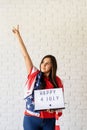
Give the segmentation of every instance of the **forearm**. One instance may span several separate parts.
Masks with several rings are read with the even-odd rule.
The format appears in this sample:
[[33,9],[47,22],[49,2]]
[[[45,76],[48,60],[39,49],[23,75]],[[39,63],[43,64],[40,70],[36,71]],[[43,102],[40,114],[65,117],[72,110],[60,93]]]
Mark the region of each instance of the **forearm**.
[[26,48],[23,40],[19,32],[18,32],[16,36],[19,42],[19,44],[22,54],[24,57],[28,57],[29,55]]
[[29,55],[23,40],[19,32],[17,35],[17,40],[18,38],[20,48],[23,56],[25,60],[26,66],[28,72],[28,74],[31,69],[33,65],[32,61]]

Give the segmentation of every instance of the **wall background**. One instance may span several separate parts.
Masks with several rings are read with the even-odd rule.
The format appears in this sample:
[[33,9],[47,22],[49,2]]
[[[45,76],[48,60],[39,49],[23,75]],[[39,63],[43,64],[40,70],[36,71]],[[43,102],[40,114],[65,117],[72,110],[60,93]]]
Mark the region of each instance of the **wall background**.
[[87,1],[85,0],[31,0],[14,0],[16,1],[8,0],[0,0],[0,130],[23,130],[22,126],[24,106],[25,104],[23,100],[23,90],[24,84],[26,80],[27,74],[24,62],[24,60],[21,55],[17,40],[12,32],[12,27],[18,24],[20,25],[21,34],[23,38],[27,48],[33,60],[34,64],[38,67],[41,59],[44,55],[48,54],[52,54],[57,57],[58,65],[58,74],[62,79],[64,84],[65,90],[65,96],[66,108],[63,112],[63,116],[60,118],[59,122],[61,126],[61,130],[86,130],[87,128],[87,69],[87,12]]

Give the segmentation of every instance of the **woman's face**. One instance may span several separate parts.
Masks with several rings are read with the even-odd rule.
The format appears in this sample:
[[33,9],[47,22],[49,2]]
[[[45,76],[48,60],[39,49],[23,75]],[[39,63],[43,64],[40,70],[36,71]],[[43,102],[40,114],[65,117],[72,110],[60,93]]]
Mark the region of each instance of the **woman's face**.
[[40,68],[43,73],[44,73],[44,75],[48,77],[50,73],[52,66],[51,59],[49,58],[45,58],[42,62]]

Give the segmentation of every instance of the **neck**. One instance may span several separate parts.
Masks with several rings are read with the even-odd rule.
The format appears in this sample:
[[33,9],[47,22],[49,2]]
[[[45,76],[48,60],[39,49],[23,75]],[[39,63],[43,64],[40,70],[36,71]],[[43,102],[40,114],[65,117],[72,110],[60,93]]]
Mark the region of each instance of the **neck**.
[[44,76],[48,78],[50,73],[44,73]]

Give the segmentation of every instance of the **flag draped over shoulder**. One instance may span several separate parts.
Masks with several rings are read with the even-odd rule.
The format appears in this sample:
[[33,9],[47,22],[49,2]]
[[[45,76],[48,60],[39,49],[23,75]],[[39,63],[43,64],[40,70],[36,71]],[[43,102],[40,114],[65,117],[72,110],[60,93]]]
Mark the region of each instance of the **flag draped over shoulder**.
[[39,118],[40,114],[40,111],[35,111],[34,107],[35,109],[34,95],[34,90],[39,89],[39,88],[41,84],[42,80],[41,81],[43,73],[35,68],[34,66],[31,70],[30,74],[28,75],[28,79],[25,85],[25,93],[24,98],[26,102],[26,111],[29,115],[30,114],[34,116],[38,116]]
[[39,70],[35,67],[34,66],[31,70],[30,74],[28,76],[27,82],[26,82],[24,90],[24,99],[31,95],[34,88],[35,80],[36,82],[36,77],[39,72]]

